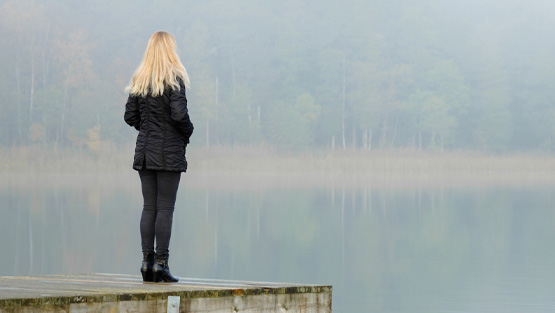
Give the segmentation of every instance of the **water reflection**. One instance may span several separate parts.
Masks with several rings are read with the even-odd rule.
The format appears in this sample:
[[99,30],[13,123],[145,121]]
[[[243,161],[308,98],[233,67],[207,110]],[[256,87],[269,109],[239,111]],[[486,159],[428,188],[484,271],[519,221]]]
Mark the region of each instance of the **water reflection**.
[[[177,276],[188,277],[329,284],[334,286],[334,312],[546,312],[555,310],[555,293],[552,287],[555,280],[553,240],[555,234],[555,212],[552,197],[554,186],[426,187],[419,186],[381,187],[377,184],[317,184],[298,182],[294,185],[277,183],[273,177],[257,178],[249,185],[223,179],[192,177],[186,175],[180,188],[174,219],[170,263]],[[24,275],[93,272],[107,272],[137,274],[141,259],[138,223],[140,216],[141,197],[137,177],[131,173],[123,175],[4,176],[0,193],[3,205],[0,215],[2,257],[0,261],[0,275]]]

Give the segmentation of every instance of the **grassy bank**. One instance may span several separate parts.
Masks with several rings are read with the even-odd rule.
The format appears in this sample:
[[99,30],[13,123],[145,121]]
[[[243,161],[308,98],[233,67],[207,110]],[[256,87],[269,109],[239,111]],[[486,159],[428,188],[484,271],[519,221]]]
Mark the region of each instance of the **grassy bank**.
[[[255,189],[269,188],[274,186],[301,187],[322,185],[327,186],[407,187],[422,186],[466,186],[470,187],[500,185],[550,185],[555,185],[555,157],[547,155],[509,155],[497,156],[468,152],[432,153],[409,150],[363,151],[317,151],[297,153],[280,152],[270,148],[256,147],[231,148],[227,147],[191,148],[187,152],[189,167],[184,183],[193,187]],[[37,147],[16,148],[0,151],[0,174],[4,183],[13,184],[18,180],[23,187],[31,181],[54,180],[67,185],[77,182],[94,184],[108,180],[124,184],[136,181],[136,173],[132,170],[133,146],[104,148],[97,153],[75,150],[60,152]]]
[[[354,150],[342,151],[311,151],[296,153],[282,152],[272,148],[256,147],[231,148],[227,147],[204,147],[188,149],[187,154],[190,171],[223,172],[333,172],[360,173],[401,172],[537,172],[555,172],[555,156],[547,155],[516,154],[512,155],[488,155],[470,152],[452,152],[434,153],[409,150],[391,150],[369,151]],[[96,153],[85,150],[68,149],[62,152],[35,146],[0,149],[0,172],[22,171],[39,172],[78,172],[127,171],[131,168],[134,146],[118,147],[107,147]]]

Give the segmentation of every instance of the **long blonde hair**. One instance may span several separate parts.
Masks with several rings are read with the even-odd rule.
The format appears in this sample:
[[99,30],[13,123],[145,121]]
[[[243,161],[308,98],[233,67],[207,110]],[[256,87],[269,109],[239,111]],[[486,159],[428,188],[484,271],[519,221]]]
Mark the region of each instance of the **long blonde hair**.
[[153,97],[163,94],[165,87],[169,86],[174,90],[179,90],[180,88],[177,77],[181,78],[186,88],[189,88],[190,84],[189,78],[185,68],[182,64],[176,51],[176,42],[174,37],[169,33],[162,31],[158,31],[153,34],[149,40],[148,44],[141,63],[136,70],[131,79],[130,85],[125,90],[131,94],[143,96],[144,97],[150,93]]

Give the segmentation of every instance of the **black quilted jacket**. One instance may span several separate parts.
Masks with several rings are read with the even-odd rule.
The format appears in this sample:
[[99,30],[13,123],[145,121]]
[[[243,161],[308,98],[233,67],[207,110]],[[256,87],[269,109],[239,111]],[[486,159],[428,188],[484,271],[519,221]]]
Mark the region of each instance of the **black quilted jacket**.
[[146,169],[185,172],[187,168],[187,162],[185,157],[186,147],[193,132],[193,125],[189,118],[184,84],[179,78],[180,90],[175,92],[168,86],[162,95],[155,97],[149,96],[145,97],[129,95],[124,116],[125,122],[138,130],[133,167],[136,170]]

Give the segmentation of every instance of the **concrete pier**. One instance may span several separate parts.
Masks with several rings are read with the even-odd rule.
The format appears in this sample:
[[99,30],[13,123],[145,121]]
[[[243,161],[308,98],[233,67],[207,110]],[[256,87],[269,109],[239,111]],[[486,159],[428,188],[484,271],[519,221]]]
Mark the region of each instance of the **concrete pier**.
[[81,275],[66,275],[11,277],[0,277],[0,312],[13,313],[42,312],[56,313],[61,312],[186,312],[221,313],[246,312],[251,313],[290,312],[309,313],[332,312],[332,286],[301,285],[297,284],[250,282],[201,279],[182,279],[177,283],[143,283],[140,276],[113,274],[83,274]]

